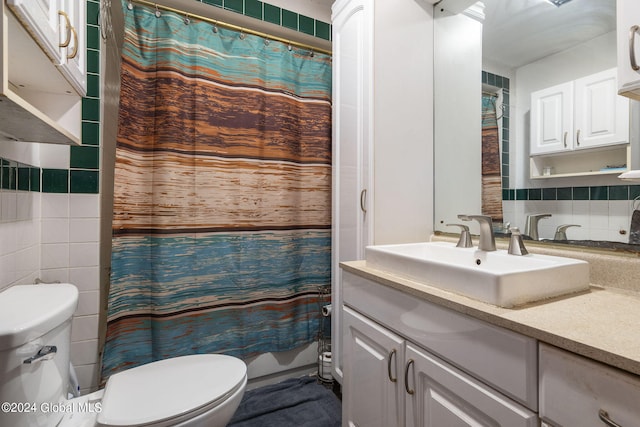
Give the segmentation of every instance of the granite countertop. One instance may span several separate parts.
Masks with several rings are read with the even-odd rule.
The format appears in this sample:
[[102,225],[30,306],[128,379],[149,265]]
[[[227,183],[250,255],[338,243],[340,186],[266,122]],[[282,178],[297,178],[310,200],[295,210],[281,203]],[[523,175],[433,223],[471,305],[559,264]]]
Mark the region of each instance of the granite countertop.
[[551,299],[510,309],[499,307],[471,299],[467,297],[416,282],[379,270],[367,266],[366,261],[353,261],[340,264],[345,270],[436,304],[490,323],[519,333],[640,376],[640,293],[635,291],[592,285],[589,291]]

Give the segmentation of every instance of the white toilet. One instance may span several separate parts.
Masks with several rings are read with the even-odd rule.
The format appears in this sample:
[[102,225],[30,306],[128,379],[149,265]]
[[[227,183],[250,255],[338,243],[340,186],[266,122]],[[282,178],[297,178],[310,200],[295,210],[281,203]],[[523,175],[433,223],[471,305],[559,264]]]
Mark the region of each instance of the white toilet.
[[230,356],[211,354],[184,356],[154,362],[112,375],[108,380],[105,388],[94,393],[68,400],[69,362],[71,319],[77,305],[78,293],[76,286],[68,284],[14,286],[0,293],[0,405],[0,426],[25,427],[92,427],[96,426],[195,427],[223,427],[228,423],[241,401],[247,383],[246,366],[243,361]]

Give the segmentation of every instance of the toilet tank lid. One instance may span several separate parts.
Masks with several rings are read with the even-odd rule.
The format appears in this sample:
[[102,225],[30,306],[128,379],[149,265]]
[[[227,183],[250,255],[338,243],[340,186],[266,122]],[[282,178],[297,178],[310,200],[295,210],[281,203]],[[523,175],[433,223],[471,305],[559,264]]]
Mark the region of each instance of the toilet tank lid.
[[0,292],[0,351],[15,348],[47,333],[71,318],[76,308],[78,299],[78,289],[72,284],[38,284],[36,285],[17,285]]

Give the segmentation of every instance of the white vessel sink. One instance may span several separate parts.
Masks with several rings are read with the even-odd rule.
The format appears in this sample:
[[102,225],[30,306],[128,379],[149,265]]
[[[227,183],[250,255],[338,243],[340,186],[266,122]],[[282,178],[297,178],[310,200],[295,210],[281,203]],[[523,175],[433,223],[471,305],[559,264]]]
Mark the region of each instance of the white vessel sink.
[[365,257],[367,266],[392,273],[427,285],[457,293],[465,296],[502,307],[511,307],[562,295],[589,289],[589,266],[587,262],[568,258],[535,254],[523,256],[510,255],[504,250],[486,252],[471,248],[457,248],[454,244],[446,242],[428,242],[407,244],[370,246],[365,249]]

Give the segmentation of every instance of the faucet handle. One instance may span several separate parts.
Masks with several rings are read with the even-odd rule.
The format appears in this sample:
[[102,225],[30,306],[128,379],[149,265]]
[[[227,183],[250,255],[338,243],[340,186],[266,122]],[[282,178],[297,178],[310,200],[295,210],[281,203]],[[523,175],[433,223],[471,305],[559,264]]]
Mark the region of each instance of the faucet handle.
[[527,249],[525,248],[523,240],[522,235],[518,227],[511,227],[509,230],[511,231],[511,235],[508,248],[508,254],[513,255],[527,255],[528,253]]
[[446,226],[453,226],[460,227],[460,237],[456,247],[468,248],[473,246],[468,226],[461,224],[455,224],[446,224]]
[[567,240],[566,230],[570,227],[581,227],[581,225],[577,224],[564,224],[557,227],[554,237],[554,240]]

